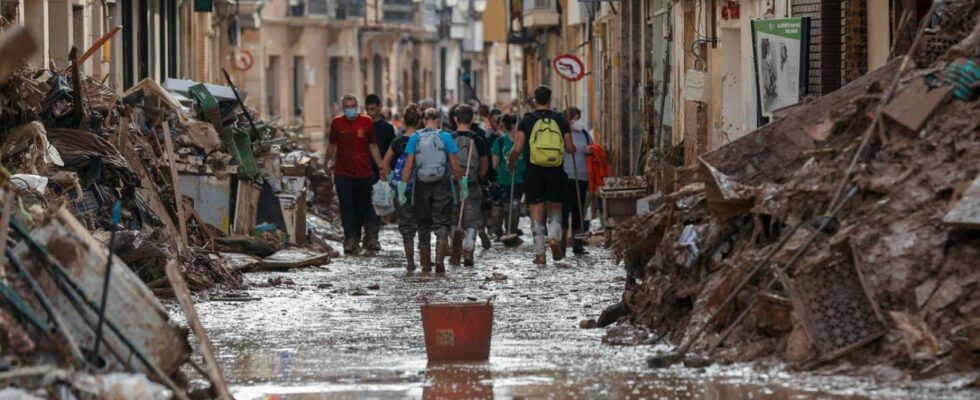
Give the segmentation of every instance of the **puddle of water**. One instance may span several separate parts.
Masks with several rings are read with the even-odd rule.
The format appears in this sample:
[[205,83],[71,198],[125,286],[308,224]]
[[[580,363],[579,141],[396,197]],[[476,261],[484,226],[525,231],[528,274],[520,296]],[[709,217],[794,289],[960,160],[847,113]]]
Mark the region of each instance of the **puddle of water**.
[[[375,257],[340,258],[323,268],[310,268],[288,273],[248,273],[248,295],[262,300],[247,302],[206,301],[198,304],[198,312],[215,346],[220,363],[237,399],[411,398],[442,399],[525,398],[748,399],[799,400],[821,399],[916,398],[923,393],[881,389],[870,382],[852,379],[794,375],[744,366],[654,370],[645,368],[644,358],[653,352],[652,346],[612,346],[602,344],[603,329],[579,329],[579,320],[596,317],[603,308],[620,300],[625,274],[622,267],[613,264],[604,250],[592,248],[592,255],[542,269],[531,266],[530,244],[514,250],[497,246],[479,254],[476,268],[450,267],[446,276],[423,274],[407,276],[401,264],[400,237],[388,229],[381,236],[386,251]],[[495,295],[493,339],[490,361],[476,364],[427,364],[418,305],[424,296],[432,301],[482,301]],[[286,277],[294,284],[268,285],[269,278]],[[949,394],[928,392],[931,400]]]

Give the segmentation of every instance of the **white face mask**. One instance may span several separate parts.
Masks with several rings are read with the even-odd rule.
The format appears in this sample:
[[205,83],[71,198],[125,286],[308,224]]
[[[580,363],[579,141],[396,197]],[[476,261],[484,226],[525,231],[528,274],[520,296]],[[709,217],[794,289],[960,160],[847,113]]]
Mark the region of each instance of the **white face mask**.
[[577,119],[573,125],[573,130],[580,131],[587,129],[584,123],[580,118],[578,121]]

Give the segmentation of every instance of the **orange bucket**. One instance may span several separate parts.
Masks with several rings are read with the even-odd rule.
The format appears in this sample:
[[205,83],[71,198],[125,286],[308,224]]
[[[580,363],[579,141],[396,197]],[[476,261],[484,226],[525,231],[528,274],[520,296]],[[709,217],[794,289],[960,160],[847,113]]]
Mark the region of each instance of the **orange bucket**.
[[462,303],[422,304],[421,312],[425,343],[427,355],[430,361],[476,361],[489,359],[493,318],[493,306],[489,301],[485,303]]

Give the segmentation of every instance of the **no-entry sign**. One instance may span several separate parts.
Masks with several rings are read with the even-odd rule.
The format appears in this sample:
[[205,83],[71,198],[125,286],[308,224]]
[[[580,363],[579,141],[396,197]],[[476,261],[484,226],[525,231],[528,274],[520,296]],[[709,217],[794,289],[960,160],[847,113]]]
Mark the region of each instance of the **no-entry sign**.
[[570,54],[565,54],[554,57],[553,61],[553,66],[555,70],[560,76],[569,81],[576,81],[585,76],[585,67],[582,61],[577,56]]

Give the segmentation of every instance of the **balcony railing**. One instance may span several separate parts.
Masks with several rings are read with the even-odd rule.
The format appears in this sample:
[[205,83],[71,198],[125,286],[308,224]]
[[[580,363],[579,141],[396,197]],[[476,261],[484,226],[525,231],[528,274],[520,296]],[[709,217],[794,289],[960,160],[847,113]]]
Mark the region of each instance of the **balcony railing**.
[[333,0],[336,2],[335,17],[337,19],[348,19],[363,18],[365,15],[365,8],[366,0]]
[[417,3],[413,0],[384,0],[383,9],[385,23],[402,24],[410,24],[415,23],[415,19],[417,11]]

